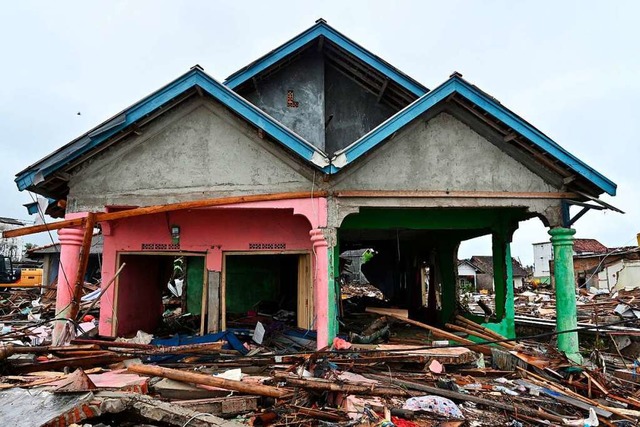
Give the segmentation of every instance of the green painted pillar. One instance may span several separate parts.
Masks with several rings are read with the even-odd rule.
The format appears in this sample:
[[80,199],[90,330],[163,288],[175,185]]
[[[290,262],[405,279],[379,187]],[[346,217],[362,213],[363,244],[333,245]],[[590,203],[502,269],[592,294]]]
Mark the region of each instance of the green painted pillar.
[[339,302],[340,292],[339,288],[340,284],[338,279],[339,273],[339,257],[340,253],[338,245],[329,248],[328,253],[329,258],[328,265],[329,272],[328,273],[328,335],[330,345],[339,332],[338,314],[339,312]]
[[506,293],[508,282],[506,255],[506,240],[502,231],[494,231],[492,235],[492,250],[493,262],[495,309],[495,317],[498,319],[503,319],[505,312]]
[[[566,228],[554,228],[549,231],[554,252],[554,272],[556,295],[556,328],[558,332],[575,329],[577,325],[576,292],[573,262],[573,245],[575,230]],[[570,332],[557,335],[557,341],[558,349],[563,352],[573,361],[579,363],[583,361],[579,351],[578,332]]]
[[442,305],[441,312],[441,322],[452,322],[456,307],[457,299],[456,292],[457,282],[456,284],[457,258],[457,245],[451,242],[448,242],[438,247],[438,254],[437,256],[441,282],[441,301]]
[[511,237],[513,232],[510,226],[500,225],[494,231],[492,235],[492,251],[494,263],[495,308],[495,313],[498,323],[488,323],[483,325],[486,327],[508,338],[516,338],[515,325],[515,318],[513,272],[510,245]]
[[504,319],[506,330],[504,335],[509,338],[515,338],[516,335],[515,330],[515,314],[514,291],[513,268],[511,253],[510,248],[510,243],[506,242],[505,246],[506,276],[506,296],[504,305],[505,309],[505,317]]

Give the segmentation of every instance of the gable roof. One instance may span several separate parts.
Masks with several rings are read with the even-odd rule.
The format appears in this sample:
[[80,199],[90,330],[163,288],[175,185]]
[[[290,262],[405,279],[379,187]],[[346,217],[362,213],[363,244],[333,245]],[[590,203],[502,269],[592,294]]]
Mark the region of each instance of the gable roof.
[[463,259],[458,261],[458,267],[459,267],[464,264],[468,265],[470,267],[478,273],[484,273],[484,271],[479,267],[473,263],[472,264],[471,260]]
[[0,223],[4,224],[20,226],[24,226],[25,224],[24,222],[16,219],[5,217],[0,217]]
[[584,254],[602,254],[608,252],[609,250],[606,246],[599,242],[598,240],[589,238],[575,238],[574,241],[573,249],[575,253],[579,255]]
[[328,159],[325,153],[255,106],[204,72],[198,65],[189,71],[175,80],[99,125],[61,148],[18,173],[15,180],[20,191],[22,191],[38,184],[66,165],[92,150],[136,122],[192,89],[202,90],[253,125],[263,130],[277,141],[319,168],[328,165]]
[[333,28],[323,19],[318,19],[316,24],[287,42],[261,57],[229,76],[224,82],[226,86],[233,89],[282,60],[313,41],[323,37],[378,71],[416,96],[421,96],[428,92],[427,88],[363,47],[348,38]]
[[475,86],[462,79],[460,74],[454,73],[448,80],[391,117],[362,137],[345,148],[337,152],[331,160],[331,166],[337,170],[346,166],[388,139],[398,131],[418,117],[431,109],[438,103],[456,95],[479,107],[509,128],[525,138],[540,150],[546,153],[551,157],[577,173],[603,191],[613,196],[616,192],[616,184],[577,158],[523,119],[505,107],[496,100]]
[[[386,141],[407,125],[443,101],[453,100],[467,103],[477,109],[477,113],[510,132],[507,136],[516,135],[511,140],[530,151],[537,159],[551,162],[567,176],[574,173],[595,192],[616,195],[616,184],[568,152],[547,136],[484,92],[462,79],[456,72],[445,82],[430,92],[423,86],[335,30],[320,19],[315,25],[278,48],[233,74],[223,83],[218,82],[197,66],[175,80],[49,155],[18,173],[15,180],[20,190],[37,189],[38,194],[60,197],[60,188],[66,188],[66,181],[55,174],[63,168],[85,159],[97,147],[132,129],[134,124],[196,91],[206,93],[252,125],[262,130],[273,139],[325,173],[334,174]],[[299,135],[236,93],[231,90],[314,40],[325,38],[387,76],[419,98],[345,148],[335,153],[332,158]],[[48,184],[39,186],[44,181]]]
[[[472,256],[469,261],[476,266],[485,273],[493,276],[493,256]],[[515,258],[511,258],[512,262],[512,273],[513,277],[524,277],[528,276],[528,273]]]
[[[33,259],[37,259],[41,258],[46,254],[59,254],[61,248],[59,242],[55,242],[46,245],[34,247],[28,250],[27,253],[28,256]],[[92,236],[90,247],[90,254],[99,255],[103,253],[103,234],[97,233]]]

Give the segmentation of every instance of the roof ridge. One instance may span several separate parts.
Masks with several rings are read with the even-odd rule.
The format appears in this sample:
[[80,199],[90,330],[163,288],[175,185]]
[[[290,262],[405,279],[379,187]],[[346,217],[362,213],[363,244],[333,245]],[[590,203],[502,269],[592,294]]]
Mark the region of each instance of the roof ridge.
[[290,55],[302,47],[321,37],[325,37],[332,42],[374,68],[418,97],[423,95],[430,90],[419,82],[343,34],[328,24],[326,20],[321,18],[313,25],[284,43],[241,68],[230,75],[224,80],[223,84],[233,89],[273,65]]

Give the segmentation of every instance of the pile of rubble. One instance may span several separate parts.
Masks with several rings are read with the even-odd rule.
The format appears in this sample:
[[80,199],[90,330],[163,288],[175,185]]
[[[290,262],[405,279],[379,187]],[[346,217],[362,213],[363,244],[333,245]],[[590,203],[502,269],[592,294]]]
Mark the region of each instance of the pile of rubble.
[[[283,331],[265,330],[261,324],[247,334],[230,331],[195,337],[178,336],[162,340],[140,332],[134,339],[73,339],[65,346],[29,345],[29,339],[0,335],[4,343],[0,349],[0,395],[4,425],[40,426],[87,425],[228,426],[246,424],[255,426],[310,425],[448,426],[515,425],[634,425],[640,417],[640,387],[634,362],[623,357],[575,365],[548,345],[539,342],[510,340],[461,316],[441,329],[412,320],[398,310],[374,308],[368,310],[375,320],[365,329],[370,336],[383,329],[391,331],[375,343],[357,344],[357,337],[336,337],[332,347],[317,351],[309,334],[306,341],[291,339],[283,346]],[[405,328],[420,329],[425,339],[403,339]]]
[[[55,285],[49,289],[34,288],[14,289],[0,291],[0,346],[3,342],[16,340],[34,345],[40,345],[51,340],[52,320],[55,316],[55,302],[56,290]],[[76,334],[90,336],[97,335],[98,317],[100,306],[100,284],[85,283],[82,290]]]
[[[610,317],[628,310],[640,300],[640,288],[627,290],[623,289],[611,292],[605,291],[598,291],[592,292],[582,291],[577,300],[577,317],[579,322],[594,323],[603,323]],[[555,303],[555,295],[553,290],[527,290],[515,295],[515,304],[516,314],[546,319],[555,319],[556,308]]]

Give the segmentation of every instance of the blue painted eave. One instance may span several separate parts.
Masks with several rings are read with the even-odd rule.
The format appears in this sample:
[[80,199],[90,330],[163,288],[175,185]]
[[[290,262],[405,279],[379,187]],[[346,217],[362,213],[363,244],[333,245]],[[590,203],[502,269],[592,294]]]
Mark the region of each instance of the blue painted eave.
[[127,127],[154,111],[161,106],[184,93],[188,90],[197,86],[256,127],[263,130],[276,140],[308,161],[315,164],[319,159],[325,159],[328,164],[327,155],[255,106],[206,74],[200,68],[194,68],[158,91],[130,107],[121,113],[19,173],[15,180],[20,191],[25,190],[34,184],[37,176],[39,182],[70,162],[77,159]]
[[454,93],[460,95],[484,110],[545,151],[603,191],[612,196],[616,194],[616,184],[574,156],[548,137],[521,118],[503,106],[494,99],[474,86],[455,75],[444,83],[421,97],[399,112],[344,149],[336,152],[332,160],[332,164],[338,162],[342,168],[349,164],[376,146],[382,143],[393,134],[425,112]]
[[391,79],[418,97],[428,92],[427,88],[380,58],[348,38],[321,20],[316,24],[284,44],[231,75],[223,83],[230,88],[235,88],[309,43],[322,36],[348,52]]

